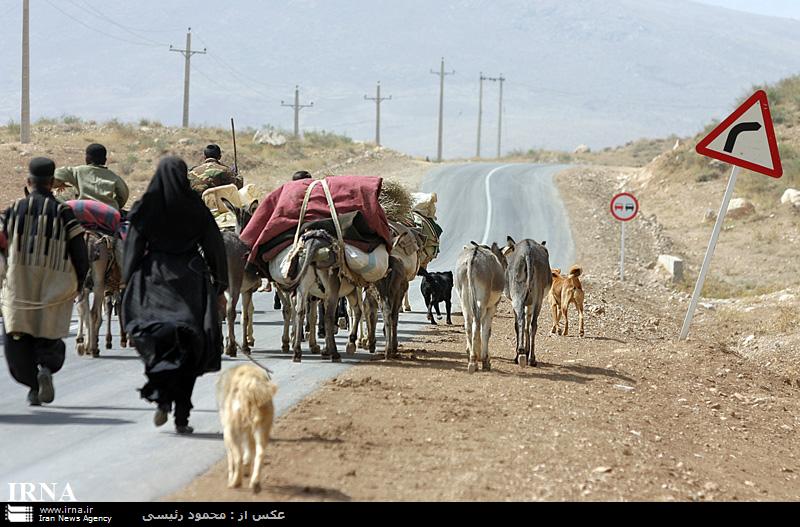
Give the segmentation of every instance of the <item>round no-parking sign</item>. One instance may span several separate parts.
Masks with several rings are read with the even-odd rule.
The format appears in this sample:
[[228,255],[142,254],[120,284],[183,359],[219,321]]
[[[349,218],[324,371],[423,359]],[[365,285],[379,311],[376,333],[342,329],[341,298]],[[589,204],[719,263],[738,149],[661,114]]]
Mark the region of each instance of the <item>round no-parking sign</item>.
[[639,204],[635,197],[631,194],[626,192],[615,195],[612,199],[610,209],[612,216],[617,220],[625,222],[634,219],[639,210]]

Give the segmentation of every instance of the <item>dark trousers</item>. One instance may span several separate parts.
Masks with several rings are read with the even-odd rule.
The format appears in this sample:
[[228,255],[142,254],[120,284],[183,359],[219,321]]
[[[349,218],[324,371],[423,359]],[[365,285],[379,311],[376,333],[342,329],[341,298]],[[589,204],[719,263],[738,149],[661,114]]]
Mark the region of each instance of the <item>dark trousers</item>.
[[62,368],[65,358],[65,343],[60,339],[51,339],[37,338],[27,334],[4,334],[5,348],[5,354],[11,375],[20,383],[38,391],[37,375],[39,366],[48,368],[52,373],[56,373]]
[[192,375],[180,377],[178,383],[174,392],[175,396],[174,400],[175,406],[175,424],[180,426],[188,424],[190,412],[193,407],[191,399],[197,376]]
[[191,399],[197,376],[180,372],[166,376],[150,377],[150,382],[142,389],[143,397],[149,400],[154,401],[163,409],[169,411],[174,407],[175,425],[187,425],[192,406]]

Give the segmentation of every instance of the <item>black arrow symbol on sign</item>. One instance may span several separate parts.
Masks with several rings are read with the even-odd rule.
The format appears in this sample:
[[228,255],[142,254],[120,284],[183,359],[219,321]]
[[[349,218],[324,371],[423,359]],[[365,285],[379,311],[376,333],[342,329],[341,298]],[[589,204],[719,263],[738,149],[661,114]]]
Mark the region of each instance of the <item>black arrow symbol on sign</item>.
[[744,122],[738,124],[731,129],[729,133],[723,150],[728,153],[732,152],[736,141],[739,134],[748,131],[756,131],[760,130],[762,125],[757,122]]

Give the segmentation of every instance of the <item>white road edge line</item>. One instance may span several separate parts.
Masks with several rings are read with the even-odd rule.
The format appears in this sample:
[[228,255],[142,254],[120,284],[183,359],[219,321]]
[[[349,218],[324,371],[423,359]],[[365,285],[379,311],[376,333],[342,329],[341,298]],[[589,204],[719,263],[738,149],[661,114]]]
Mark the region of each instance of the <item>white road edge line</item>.
[[485,193],[487,204],[487,215],[484,233],[481,244],[487,244],[490,231],[493,211],[490,189],[490,181],[493,175],[500,170],[511,166],[514,164],[506,164],[492,169],[487,175],[485,179]]

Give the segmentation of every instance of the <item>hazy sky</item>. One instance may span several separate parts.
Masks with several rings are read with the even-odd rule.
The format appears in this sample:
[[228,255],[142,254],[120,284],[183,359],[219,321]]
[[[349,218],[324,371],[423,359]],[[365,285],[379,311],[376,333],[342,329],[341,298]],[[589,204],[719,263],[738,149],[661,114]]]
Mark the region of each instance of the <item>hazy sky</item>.
[[[443,55],[456,75],[446,77],[444,157],[469,156],[475,153],[479,74],[504,75],[503,150],[536,148],[571,149],[583,143],[598,149],[641,137],[694,134],[712,119],[721,117],[753,86],[800,72],[800,0],[706,0],[694,3],[684,0],[237,0],[233,2],[198,0],[31,0],[31,97],[33,118],[73,115],[89,119],[157,119],[168,125],[180,124],[184,60],[168,46],[184,47],[186,26],[193,27],[193,49],[208,47],[208,53],[192,60],[191,123],[224,126],[233,115],[241,127],[270,124],[290,130],[293,113],[280,100],[291,101],[295,84],[301,85],[301,103],[316,103],[300,113],[301,128],[332,130],[363,141],[374,138],[375,105],[362,97],[374,94],[376,80],[392,98],[381,107],[383,144],[416,155],[435,155],[439,82],[431,73]],[[0,122],[19,120],[21,0],[0,0],[6,30],[0,33]],[[498,84],[491,82],[484,87],[483,154],[494,154],[498,122]],[[715,6],[796,18],[792,20],[745,14]],[[739,50],[734,61],[729,50]]]
[[800,19],[800,0],[698,0],[702,3],[720,6],[738,10],[751,12],[764,15]]

